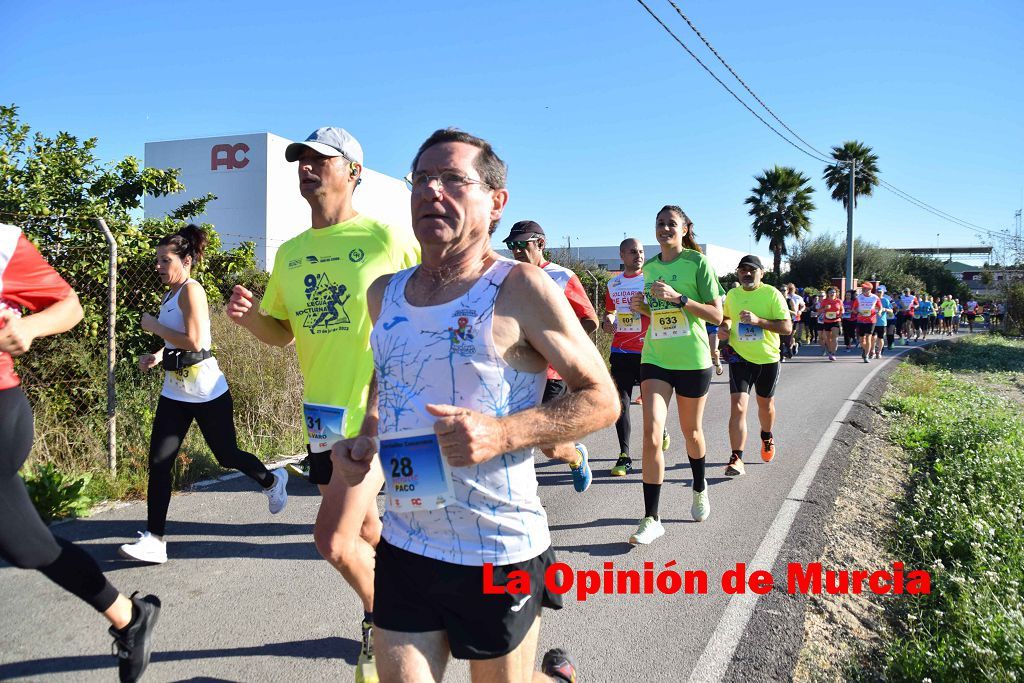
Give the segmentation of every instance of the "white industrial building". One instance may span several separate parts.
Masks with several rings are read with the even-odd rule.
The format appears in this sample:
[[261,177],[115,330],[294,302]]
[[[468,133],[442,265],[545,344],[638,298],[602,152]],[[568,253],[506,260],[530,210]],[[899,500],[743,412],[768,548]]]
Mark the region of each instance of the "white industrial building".
[[[206,213],[193,218],[198,222],[206,222],[214,225],[226,249],[247,241],[255,242],[257,261],[269,270],[272,266],[276,250],[284,242],[310,226],[310,208],[298,191],[297,164],[285,161],[284,150],[292,141],[269,132],[145,143],[145,163],[147,167],[181,169],[180,179],[186,187],[186,192],[167,196],[145,198],[144,215],[148,218],[161,218],[188,200],[213,192],[219,198],[208,205]],[[354,194],[354,204],[357,211],[374,217],[412,236],[409,206],[409,191],[401,180],[364,168],[361,182]]]

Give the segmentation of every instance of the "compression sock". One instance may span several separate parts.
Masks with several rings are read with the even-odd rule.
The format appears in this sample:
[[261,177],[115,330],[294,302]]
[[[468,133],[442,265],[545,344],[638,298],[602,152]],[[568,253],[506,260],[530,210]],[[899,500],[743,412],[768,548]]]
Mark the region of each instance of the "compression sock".
[[365,611],[364,609],[364,614],[363,621],[370,624],[374,623],[373,611]]
[[773,438],[773,434],[770,432],[761,431],[760,434],[761,440],[764,441],[768,440]]
[[660,494],[662,486],[661,484],[653,484],[643,483],[643,490],[645,509],[645,517],[652,517],[656,520],[659,520],[658,511],[660,498]]
[[732,450],[732,455],[735,455],[738,459],[742,460],[743,451],[741,450]]
[[693,490],[696,492],[702,492],[705,488],[705,459],[703,458],[696,459],[688,456],[693,476]]

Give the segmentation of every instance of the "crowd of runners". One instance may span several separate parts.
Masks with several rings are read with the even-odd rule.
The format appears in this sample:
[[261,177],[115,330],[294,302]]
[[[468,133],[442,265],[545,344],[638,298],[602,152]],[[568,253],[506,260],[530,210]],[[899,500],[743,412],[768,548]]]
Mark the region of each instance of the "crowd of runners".
[[[624,478],[632,473],[630,402],[638,385],[642,404],[641,493],[632,544],[650,544],[666,533],[658,513],[669,441],[666,423],[673,395],[692,477],[692,518],[703,522],[712,512],[706,477],[703,417],[712,376],[728,371],[730,396],[728,477],[744,476],[749,394],[754,391],[759,427],[755,449],[764,463],[776,458],[774,397],[784,362],[814,343],[834,362],[841,342],[868,362],[894,345],[958,331],[1003,313],[1000,309],[907,291],[893,295],[870,281],[844,295],[832,286],[821,293],[766,285],[762,260],[750,254],[735,264],[736,285],[727,291],[697,243],[693,222],[679,206],[665,205],[652,216],[659,253],[646,255],[639,235],[619,245],[624,271],[610,280],[600,316],[573,272],[544,258],[546,232],[534,219],[517,221],[503,240],[515,259],[499,256],[490,245],[508,202],[505,164],[487,141],[456,129],[436,130],[417,150],[407,178],[415,243],[352,207],[363,166],[363,148],[345,129],[326,127],[287,147],[286,159],[297,163],[299,190],[311,207],[311,227],[280,247],[263,297],[239,284],[225,307],[229,318],[267,345],[295,347],[304,383],[304,423],[309,436],[305,475],[322,493],[313,535],[316,547],[362,602],[356,682],[441,680],[450,657],[468,659],[474,681],[576,680],[575,663],[563,649],[548,650],[533,677],[542,608],[560,609],[561,597],[547,591],[543,576],[556,559],[534,469],[534,449],[569,466],[575,491],[585,493],[594,478],[583,437],[614,423],[620,451],[610,475]],[[121,681],[139,680],[148,662],[161,601],[152,596],[126,598],[108,583],[88,553],[52,535],[34,511],[17,473],[32,446],[31,414],[10,359],[28,351],[34,338],[67,330],[82,316],[76,295],[14,226],[0,228],[0,344],[1,504],[6,512],[0,534],[0,556],[17,567],[36,569],[107,616],[120,660]],[[166,563],[171,463],[194,420],[220,464],[245,473],[265,495],[272,515],[287,505],[287,470],[270,470],[236,444],[230,391],[213,355],[205,291],[191,275],[207,244],[203,230],[191,225],[158,241],[157,270],[166,292],[158,316],[144,315],[141,326],[159,339],[159,349],[138,359],[143,372],[161,365],[166,373],[151,434],[146,530],[120,553],[147,563]],[[530,575],[531,594],[482,592],[484,565],[499,586],[516,570]],[[613,336],[607,367],[589,336],[599,326]],[[383,491],[386,513],[379,517],[376,497]],[[38,312],[21,319],[20,308]]]

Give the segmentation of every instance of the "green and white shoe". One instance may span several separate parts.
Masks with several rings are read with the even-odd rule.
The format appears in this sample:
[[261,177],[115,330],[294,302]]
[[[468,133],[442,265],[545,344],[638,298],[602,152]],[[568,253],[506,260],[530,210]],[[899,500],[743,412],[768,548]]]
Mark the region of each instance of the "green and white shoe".
[[636,532],[630,536],[629,541],[632,544],[649,544],[664,535],[665,531],[661,522],[652,517],[644,517],[640,522]]
[[703,491],[699,492],[694,491],[693,495],[693,499],[691,507],[691,514],[694,521],[699,522],[706,520],[709,515],[711,510],[706,479],[704,480],[705,487]]
[[663,436],[662,447],[663,452],[668,451],[671,441],[671,440],[666,428],[663,432]]
[[611,469],[610,474],[617,477],[626,476],[632,469],[632,460],[627,454],[623,453],[618,458],[617,462]]

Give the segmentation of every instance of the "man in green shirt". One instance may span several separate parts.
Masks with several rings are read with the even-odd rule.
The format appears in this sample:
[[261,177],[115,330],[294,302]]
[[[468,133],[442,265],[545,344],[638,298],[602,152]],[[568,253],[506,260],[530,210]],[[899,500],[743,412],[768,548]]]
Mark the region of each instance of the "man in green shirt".
[[365,294],[376,278],[413,266],[420,261],[417,241],[374,219],[355,212],[352,198],[363,168],[363,152],[357,140],[343,128],[325,127],[315,131],[304,141],[290,144],[285,151],[286,160],[298,163],[299,190],[312,209],[312,227],[284,243],[277,252],[271,277],[259,307],[254,304],[252,291],[236,285],[226,311],[232,320],[269,345],[286,346],[294,342],[304,382],[303,413],[309,440],[309,480],[320,487],[322,498],[313,533],[317,549],[344,577],[363,601],[362,648],[356,670],[356,683],[377,681],[372,649],[374,552],[382,530],[375,499],[385,479],[379,465],[358,486],[349,486],[341,476],[334,476],[330,450],[335,442],[358,435],[372,389],[373,359],[368,339],[372,327]]
[[774,395],[780,368],[779,335],[791,335],[793,326],[788,305],[779,291],[763,282],[764,266],[757,256],[749,255],[742,258],[736,271],[741,286],[728,291],[723,307],[724,319],[718,333],[720,340],[729,344],[734,356],[729,366],[731,403],[729,430],[732,453],[725,474],[729,476],[738,476],[745,473],[742,457],[747,435],[746,414],[750,389],[755,388],[761,434],[761,458],[768,463],[775,457],[775,446],[772,431],[775,419]]

